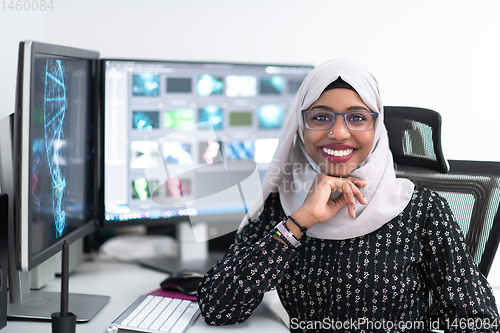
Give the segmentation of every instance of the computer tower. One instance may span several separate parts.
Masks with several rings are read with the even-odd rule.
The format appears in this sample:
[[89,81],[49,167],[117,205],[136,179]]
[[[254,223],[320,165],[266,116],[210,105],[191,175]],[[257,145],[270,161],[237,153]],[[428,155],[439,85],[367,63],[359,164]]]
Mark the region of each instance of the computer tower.
[[8,207],[8,198],[7,194],[0,194],[0,330],[7,325],[7,287],[8,265],[8,252],[7,247],[8,235],[7,227]]

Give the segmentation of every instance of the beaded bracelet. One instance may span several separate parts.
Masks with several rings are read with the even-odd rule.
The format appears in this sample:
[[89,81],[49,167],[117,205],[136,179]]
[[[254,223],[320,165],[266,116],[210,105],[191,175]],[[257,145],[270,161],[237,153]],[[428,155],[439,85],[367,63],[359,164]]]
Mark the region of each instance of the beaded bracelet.
[[291,221],[298,226],[301,231],[301,232],[306,233],[308,229],[307,228],[302,226],[290,215],[288,215],[287,218],[291,220]]
[[283,240],[285,244],[289,247],[293,247],[291,243],[283,236],[281,232],[279,232],[275,227],[273,230],[272,228],[272,233],[282,240]]

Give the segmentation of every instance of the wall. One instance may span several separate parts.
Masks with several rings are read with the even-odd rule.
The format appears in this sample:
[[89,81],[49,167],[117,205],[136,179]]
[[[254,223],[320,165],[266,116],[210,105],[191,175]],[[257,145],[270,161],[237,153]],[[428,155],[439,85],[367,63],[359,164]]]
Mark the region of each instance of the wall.
[[1,75],[0,84],[0,118],[13,112],[18,42],[27,39],[91,49],[99,51],[102,57],[121,57],[159,59],[318,64],[331,58],[344,57],[354,59],[369,68],[378,78],[386,105],[408,105],[432,108],[441,112],[444,118],[444,145],[447,158],[460,159],[500,160],[500,149],[492,149],[496,134],[498,107],[494,98],[500,90],[500,45],[498,41],[500,29],[500,2],[495,0],[466,1],[446,0],[401,1],[393,0],[358,0],[352,1],[326,0],[214,0],[210,1],[196,0],[117,0],[97,1],[53,0],[54,10],[42,12],[11,11],[0,4]]

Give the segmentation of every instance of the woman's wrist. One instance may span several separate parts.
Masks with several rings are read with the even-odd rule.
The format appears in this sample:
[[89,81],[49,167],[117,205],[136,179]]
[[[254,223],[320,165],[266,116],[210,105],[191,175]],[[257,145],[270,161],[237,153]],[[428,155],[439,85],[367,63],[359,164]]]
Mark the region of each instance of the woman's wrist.
[[[297,210],[296,210],[285,220],[286,226],[296,237],[298,239],[300,239],[305,232],[303,231],[310,229],[312,226],[308,220],[307,215],[302,212],[303,211]],[[289,218],[291,217],[292,219]]]
[[290,220],[299,228],[302,233],[306,233],[308,229],[307,227],[303,226],[296,221],[290,214],[288,217],[288,220]]
[[[286,227],[295,237],[298,241],[302,237],[304,233],[304,229],[308,230],[316,223],[311,223],[311,220],[313,220],[307,213],[300,209],[298,209],[288,216],[284,221]],[[273,234],[273,238],[285,244],[287,244],[279,237]]]
[[[308,230],[314,226],[315,224],[319,222],[306,211],[301,207],[295,211],[290,214],[290,215],[300,226],[304,227]],[[296,224],[291,221],[290,222],[294,224]]]

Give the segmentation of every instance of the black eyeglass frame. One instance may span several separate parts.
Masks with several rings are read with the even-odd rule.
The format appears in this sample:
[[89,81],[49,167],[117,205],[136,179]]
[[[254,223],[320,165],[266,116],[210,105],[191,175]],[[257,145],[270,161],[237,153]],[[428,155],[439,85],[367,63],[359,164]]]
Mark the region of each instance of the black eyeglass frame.
[[[355,131],[359,132],[366,131],[372,131],[375,126],[376,120],[379,114],[374,112],[362,111],[352,111],[344,113],[339,113],[331,111],[326,111],[320,110],[323,112],[333,114],[334,116],[331,123],[329,127],[324,129],[318,129],[310,128],[305,120],[305,113],[307,112],[314,111],[316,110],[302,110],[301,112],[303,121],[306,128],[310,130],[328,130],[334,125],[336,117],[341,115],[343,117],[345,126],[351,131]],[[351,113],[365,114],[369,114],[374,116],[374,118],[373,127],[369,129],[363,130],[359,130],[351,129],[347,123],[346,119],[346,115],[349,114],[353,114]]]

